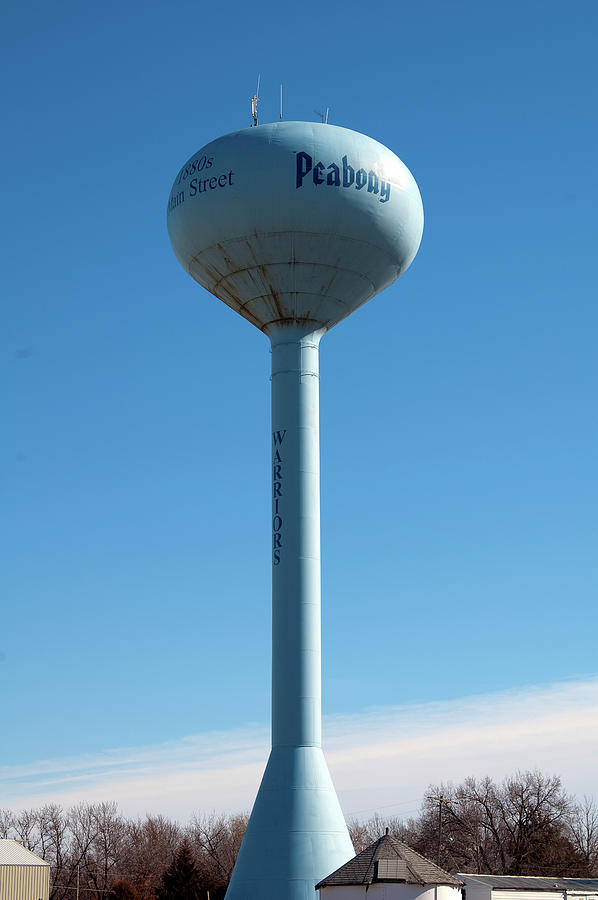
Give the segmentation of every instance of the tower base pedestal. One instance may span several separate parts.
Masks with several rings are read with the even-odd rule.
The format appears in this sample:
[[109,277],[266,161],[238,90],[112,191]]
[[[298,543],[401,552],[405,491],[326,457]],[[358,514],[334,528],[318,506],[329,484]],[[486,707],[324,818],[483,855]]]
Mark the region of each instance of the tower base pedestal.
[[351,858],[354,852],[337,796],[321,748],[312,746],[273,748],[264,774],[226,896],[226,900],[316,900],[314,885]]

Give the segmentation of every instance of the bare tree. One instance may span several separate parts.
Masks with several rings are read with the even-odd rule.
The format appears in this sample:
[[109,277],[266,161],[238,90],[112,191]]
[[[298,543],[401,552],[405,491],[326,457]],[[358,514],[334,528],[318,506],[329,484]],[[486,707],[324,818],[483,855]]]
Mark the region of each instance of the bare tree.
[[12,826],[13,831],[17,839],[28,849],[33,852],[38,852],[40,846],[39,823],[39,812],[34,809],[22,811],[13,817]]
[[388,827],[390,834],[402,841],[406,842],[409,835],[409,824],[395,816],[382,816],[377,812],[366,821],[360,821],[354,818],[347,823],[350,836],[356,853],[358,853],[383,835]]
[[366,848],[371,841],[369,837],[369,830],[366,822],[362,822],[356,818],[353,818],[347,821],[347,825],[349,832],[350,838],[356,854]]
[[121,876],[127,879],[134,887],[141,900],[152,900],[161,881],[164,871],[170,866],[183,838],[183,832],[179,825],[163,816],[148,816],[143,819],[127,822],[125,836],[122,848],[122,857],[119,868]]
[[85,870],[89,883],[93,885],[98,898],[102,897],[109,893],[117,877],[121,846],[124,839],[124,822],[118,811],[116,802],[105,802],[91,806],[91,818],[94,830],[94,836],[84,858]]
[[573,805],[568,817],[568,838],[584,861],[587,877],[598,877],[598,806],[592,797],[584,796],[582,801]]
[[0,809],[0,837],[4,839],[9,839],[12,832],[14,817],[14,815],[12,811],[5,809]]
[[68,815],[68,825],[71,836],[71,855],[69,877],[63,889],[70,889],[76,873],[80,876],[82,888],[88,898],[94,893],[99,900],[109,892],[116,878],[116,864],[119,857],[119,847],[123,837],[123,822],[118,812],[116,802],[95,804],[83,803],[70,809]]
[[[418,822],[419,836],[415,843],[416,849],[434,859],[436,848],[440,847],[440,865],[451,871],[492,872],[496,874],[531,874],[574,875],[580,870],[581,858],[568,838],[567,825],[572,807],[571,799],[564,790],[558,777],[533,771],[515,774],[497,785],[488,777],[481,779],[469,778],[456,788],[450,784],[431,787]],[[438,817],[438,805],[441,801],[444,806],[444,818]]]
[[248,819],[247,814],[229,815],[220,815],[213,814],[194,818],[188,829],[188,837],[196,859],[206,883],[210,885],[210,890],[223,895],[228,885],[247,825]]
[[70,837],[67,820],[64,810],[57,804],[46,804],[39,812],[39,824],[41,845],[40,850],[42,857],[51,865],[50,876],[50,900],[64,900],[68,895],[68,884],[71,872],[70,847]]

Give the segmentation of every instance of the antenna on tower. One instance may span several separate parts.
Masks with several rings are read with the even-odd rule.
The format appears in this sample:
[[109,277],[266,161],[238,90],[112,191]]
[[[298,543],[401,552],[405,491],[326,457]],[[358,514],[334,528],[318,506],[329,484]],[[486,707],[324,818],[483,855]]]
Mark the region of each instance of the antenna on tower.
[[280,87],[280,120],[284,119],[283,118],[283,86],[281,82]]
[[319,116],[323,124],[328,124],[329,108],[328,106],[325,111],[314,110],[315,114]]
[[260,85],[261,73],[259,73],[257,81],[257,89],[255,94],[251,99],[251,111],[253,119],[253,126],[258,126],[258,113],[259,91]]

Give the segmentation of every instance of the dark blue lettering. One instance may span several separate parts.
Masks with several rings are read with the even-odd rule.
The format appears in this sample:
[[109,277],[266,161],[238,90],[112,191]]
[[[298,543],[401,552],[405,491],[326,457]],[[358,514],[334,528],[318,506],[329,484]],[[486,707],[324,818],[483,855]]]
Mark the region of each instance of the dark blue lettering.
[[343,187],[349,187],[353,184],[355,175],[353,167],[349,166],[346,155],[342,158],[343,168]]
[[346,153],[342,158],[340,166],[333,162],[327,165],[320,161],[314,162],[314,158],[305,151],[298,151],[296,155],[296,188],[302,187],[307,175],[311,172],[314,185],[318,186],[325,183],[330,186],[348,188],[354,186],[358,191],[367,186],[367,192],[378,195],[380,202],[384,203],[390,201],[391,183],[381,179],[376,170],[372,169],[368,171],[363,168],[356,169],[350,164]]
[[223,174],[218,177],[218,183],[220,187],[221,187],[225,186],[227,179],[227,175]]
[[180,191],[175,194],[172,194],[169,200],[168,205],[168,212],[170,212],[178,206],[184,202],[185,197],[184,192]]
[[273,466],[273,478],[276,479],[282,479],[281,470],[282,467],[281,464],[278,464]]
[[281,483],[279,482],[274,482],[273,487],[273,498],[280,497],[282,496],[281,487]]
[[281,431],[274,432],[273,435],[274,444],[276,447],[276,444],[281,445],[286,434],[286,429],[281,432]]
[[273,549],[282,547],[281,541],[281,537],[280,533],[275,533],[273,536]]
[[304,177],[311,171],[313,163],[312,157],[302,151],[297,154],[296,188],[302,187]]
[[327,176],[327,184],[334,186],[340,186],[340,169],[336,164],[332,163],[328,167],[330,171]]
[[273,461],[274,463],[278,462],[282,462],[282,457],[281,459],[280,453],[278,449],[276,449],[275,452]]
[[324,170],[324,166],[322,162],[318,162],[313,169],[313,180],[315,185],[319,185],[324,183],[324,178],[322,174]]
[[273,531],[276,532],[280,531],[283,521],[280,515],[276,515],[273,519],[272,528],[273,526]]
[[275,551],[274,549],[273,561],[273,565],[278,565],[280,562],[280,552],[277,548]]
[[197,179],[195,178],[190,181],[189,187],[190,191],[190,196],[194,196],[197,192]]
[[372,192],[376,194],[379,192],[379,184],[378,177],[375,172],[371,170],[368,174],[368,192]]

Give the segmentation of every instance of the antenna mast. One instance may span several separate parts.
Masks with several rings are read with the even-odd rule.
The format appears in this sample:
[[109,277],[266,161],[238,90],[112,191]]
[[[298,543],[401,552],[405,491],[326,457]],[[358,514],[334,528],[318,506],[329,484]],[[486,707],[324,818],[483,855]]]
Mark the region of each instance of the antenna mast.
[[256,93],[251,99],[251,111],[253,119],[253,126],[258,126],[258,112],[259,92],[260,84],[261,74],[262,73],[258,74],[257,87]]
[[314,110],[314,111],[320,118],[322,122],[322,124],[328,124],[329,108],[330,107],[326,107],[325,113],[324,111]]
[[284,119],[283,118],[283,86],[281,82],[280,87],[280,120]]

